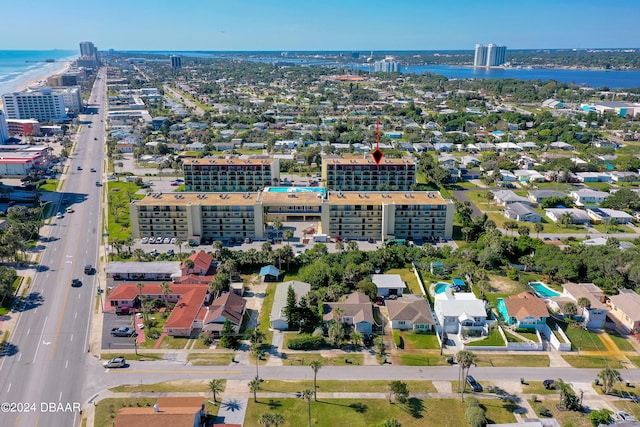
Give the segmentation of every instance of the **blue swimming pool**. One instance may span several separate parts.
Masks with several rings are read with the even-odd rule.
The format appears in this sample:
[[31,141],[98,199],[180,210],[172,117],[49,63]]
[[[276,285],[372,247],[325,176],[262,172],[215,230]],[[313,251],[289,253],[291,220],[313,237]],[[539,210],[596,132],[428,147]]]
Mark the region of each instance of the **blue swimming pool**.
[[561,294],[551,289],[542,283],[538,282],[532,282],[528,284],[538,295],[544,298],[555,297],[559,297],[560,295]]
[[443,282],[439,282],[441,283],[436,283],[434,287],[434,292],[437,294],[443,293],[444,292],[446,288],[451,286],[450,284]]
[[326,187],[268,187],[266,190],[271,193],[303,193],[307,192],[316,193],[321,193],[324,197],[326,194]]

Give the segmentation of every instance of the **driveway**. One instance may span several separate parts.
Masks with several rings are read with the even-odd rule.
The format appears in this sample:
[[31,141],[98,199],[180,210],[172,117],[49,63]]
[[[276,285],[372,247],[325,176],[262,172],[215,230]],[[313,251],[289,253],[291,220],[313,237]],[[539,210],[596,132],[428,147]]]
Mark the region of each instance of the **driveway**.
[[469,201],[472,208],[472,217],[482,216],[482,212],[478,209],[474,203],[470,201],[466,194],[466,190],[456,190],[452,193],[454,193],[454,198],[459,201],[463,202],[464,201]]

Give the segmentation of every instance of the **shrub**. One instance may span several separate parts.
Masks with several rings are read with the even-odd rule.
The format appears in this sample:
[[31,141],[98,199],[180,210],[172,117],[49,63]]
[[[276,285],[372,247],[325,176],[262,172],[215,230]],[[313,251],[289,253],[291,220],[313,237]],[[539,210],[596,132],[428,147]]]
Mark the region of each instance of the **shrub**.
[[473,427],[485,427],[487,423],[484,410],[478,406],[479,407],[468,407],[465,413],[465,420]]
[[313,336],[311,337],[306,337],[288,340],[287,347],[292,350],[316,350],[326,346],[328,346],[324,337]]
[[534,406],[534,410],[538,416],[543,417],[551,417],[552,415],[548,408],[541,404],[535,404]]
[[469,396],[465,398],[465,404],[467,408],[478,407],[480,406],[479,403],[478,399],[472,396]]

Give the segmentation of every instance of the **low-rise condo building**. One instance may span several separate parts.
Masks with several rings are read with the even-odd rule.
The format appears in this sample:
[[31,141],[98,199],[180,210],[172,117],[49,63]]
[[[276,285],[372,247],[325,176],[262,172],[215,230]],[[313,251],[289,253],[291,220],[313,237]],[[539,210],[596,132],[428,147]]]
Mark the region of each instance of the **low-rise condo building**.
[[183,167],[186,191],[205,192],[233,192],[260,191],[266,187],[279,185],[279,159],[241,158],[204,158],[184,160]]
[[349,191],[410,191],[416,182],[416,164],[411,158],[399,158],[384,159],[378,165],[370,156],[364,157],[324,158],[322,164],[322,177],[326,188],[330,190]]

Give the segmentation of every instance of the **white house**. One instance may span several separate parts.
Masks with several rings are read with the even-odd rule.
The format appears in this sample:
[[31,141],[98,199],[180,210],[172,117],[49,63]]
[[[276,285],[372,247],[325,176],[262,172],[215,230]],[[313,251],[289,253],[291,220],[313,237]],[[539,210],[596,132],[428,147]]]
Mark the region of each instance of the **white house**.
[[572,224],[584,224],[589,223],[591,219],[587,213],[584,210],[572,208],[550,208],[545,210],[545,215],[555,223],[561,222],[562,217],[565,213],[569,213],[572,217]]
[[529,205],[532,203],[525,197],[520,196],[510,190],[496,190],[498,191],[493,191],[494,195],[494,199],[498,205],[502,206],[506,206],[510,205],[514,203],[519,203]]
[[402,296],[403,292],[406,287],[406,285],[399,274],[374,274],[371,276],[372,282],[377,286],[377,296],[388,297],[392,295],[398,296]]
[[484,302],[476,298],[473,293],[453,293],[450,287],[446,287],[446,291],[435,295],[434,310],[438,322],[440,326],[445,333],[465,334],[474,331],[482,334],[486,334],[488,330],[487,325],[487,315]]
[[566,297],[572,299],[576,304],[580,298],[587,298],[589,301],[589,307],[582,307],[582,313],[580,313],[586,327],[598,329],[604,327],[606,319],[606,315],[609,309],[605,303],[606,299],[604,292],[598,287],[592,283],[572,283],[570,282],[563,285],[563,290],[562,297]]
[[507,218],[518,221],[528,222],[532,222],[536,223],[541,221],[541,215],[533,209],[527,205],[517,202],[518,203],[513,203],[507,206],[504,211],[504,216]]
[[604,201],[609,197],[610,193],[594,190],[586,188],[582,188],[575,191],[571,191],[568,195],[575,200],[576,204],[598,204]]
[[270,315],[270,324],[272,329],[281,330],[288,330],[288,320],[285,314],[289,286],[294,290],[296,297],[296,301],[299,302],[301,298],[306,296],[311,289],[311,285],[308,283],[296,281],[289,281],[287,282],[279,283],[276,288],[272,308]]

